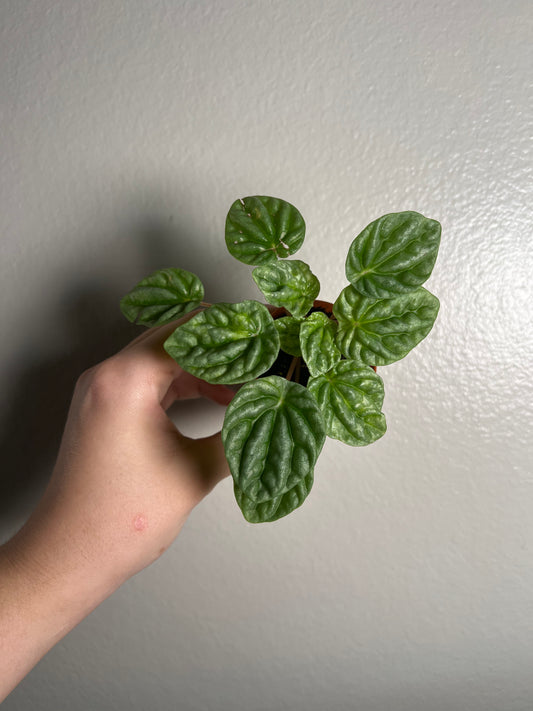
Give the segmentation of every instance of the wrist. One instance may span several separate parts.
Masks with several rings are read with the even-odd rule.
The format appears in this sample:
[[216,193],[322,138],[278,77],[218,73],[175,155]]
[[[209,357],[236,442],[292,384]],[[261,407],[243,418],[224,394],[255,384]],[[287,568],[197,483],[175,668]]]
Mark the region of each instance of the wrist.
[[5,563],[13,576],[26,584],[28,590],[33,590],[41,596],[43,601],[57,602],[64,614],[74,613],[78,610],[87,614],[121,585],[125,579],[109,566],[90,559],[87,553],[69,530],[64,531],[53,516],[40,516],[37,511],[21,530],[0,549]]
[[77,576],[74,565],[62,567],[50,565],[50,556],[44,555],[40,545],[32,545],[32,537],[25,532],[21,532],[11,541],[0,547],[0,702],[51,648],[118,587],[119,583],[87,574],[80,567]]

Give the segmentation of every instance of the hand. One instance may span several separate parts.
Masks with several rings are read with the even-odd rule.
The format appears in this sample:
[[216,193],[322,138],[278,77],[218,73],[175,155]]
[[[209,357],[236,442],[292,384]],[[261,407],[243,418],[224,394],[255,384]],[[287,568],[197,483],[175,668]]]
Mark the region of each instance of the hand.
[[42,537],[44,527],[62,549],[69,548],[68,555],[77,555],[101,569],[107,568],[125,579],[154,561],[173,541],[193,507],[224,477],[229,474],[219,433],[201,440],[193,440],[180,434],[164,412],[176,400],[205,397],[224,405],[229,403],[234,393],[228,387],[209,385],[184,371],[164,352],[163,343],[176,326],[190,318],[191,313],[176,323],[147,331],[116,355],[84,373],[76,386],[55,470],[44,498],[29,524],[26,536],[35,528]]
[[[11,657],[4,663],[14,665],[19,644],[18,679],[30,668],[51,646],[123,582],[158,558],[176,537],[192,509],[229,472],[219,433],[196,441],[180,434],[164,412],[176,400],[205,397],[227,406],[234,394],[228,387],[210,385],[183,371],[166,353],[161,345],[175,328],[194,314],[189,314],[176,323],[147,331],[117,354],[84,373],[77,382],[55,468],[45,495],[25,527],[0,550],[0,605],[5,615],[0,617],[0,639],[11,640]],[[26,639],[31,634],[27,646],[17,640]]]

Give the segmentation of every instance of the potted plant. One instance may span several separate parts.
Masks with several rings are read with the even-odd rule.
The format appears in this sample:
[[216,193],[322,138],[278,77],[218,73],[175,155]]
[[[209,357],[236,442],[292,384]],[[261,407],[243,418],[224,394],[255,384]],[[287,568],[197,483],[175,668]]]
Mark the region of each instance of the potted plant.
[[347,284],[333,304],[317,300],[321,284],[304,261],[287,259],[302,246],[306,227],[299,210],[284,200],[263,196],[252,196],[234,201],[226,218],[225,237],[228,250],[238,260],[255,267],[251,275],[266,299],[267,306],[251,299],[236,303],[204,304],[204,288],[198,276],[178,268],[161,269],[143,280],[121,300],[121,310],[128,320],[150,327],[172,322],[191,310],[202,309],[175,330],[163,346],[184,370],[212,384],[242,385],[227,409],[221,436],[234,483],[235,496],[245,518],[252,523],[275,521],[300,506],[311,491],[315,464],[327,435],[353,446],[367,445],[382,437],[387,428],[382,408],[385,387],[375,368],[399,361],[430,332],[439,310],[439,300],[422,286],[432,272],[440,241],[440,223],[413,211],[388,214],[372,222],[351,242],[346,259]]

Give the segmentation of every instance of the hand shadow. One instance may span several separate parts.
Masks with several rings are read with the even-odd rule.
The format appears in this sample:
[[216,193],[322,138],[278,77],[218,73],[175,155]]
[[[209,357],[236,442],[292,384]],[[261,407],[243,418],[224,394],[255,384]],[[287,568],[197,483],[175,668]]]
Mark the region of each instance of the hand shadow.
[[113,354],[142,332],[141,328],[128,323],[120,313],[119,302],[122,295],[109,281],[109,271],[121,275],[120,283],[128,283],[124,293],[142,278],[159,268],[178,266],[194,271],[201,265],[201,245],[197,246],[197,252],[191,251],[191,245],[198,244],[170,223],[152,221],[141,226],[128,244],[128,250],[138,252],[128,264],[138,264],[139,271],[130,268],[130,278],[124,279],[121,251],[124,239],[119,240],[103,255],[96,255],[90,283],[73,285],[69,270],[61,300],[54,315],[55,322],[64,325],[66,347],[60,358],[28,360],[26,352],[21,360],[24,364],[12,376],[13,386],[4,402],[0,420],[0,454],[3,467],[0,476],[0,537],[9,538],[27,517],[44,490],[55,461],[76,380],[83,371]]

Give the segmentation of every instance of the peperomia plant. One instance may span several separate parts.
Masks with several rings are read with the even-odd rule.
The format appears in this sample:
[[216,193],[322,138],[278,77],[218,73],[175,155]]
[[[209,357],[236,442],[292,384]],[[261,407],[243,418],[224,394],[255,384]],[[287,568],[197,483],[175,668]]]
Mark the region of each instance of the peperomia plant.
[[121,302],[121,310],[128,320],[150,327],[170,323],[190,311],[200,309],[192,318],[178,326],[163,346],[167,352],[186,371],[212,384],[243,384],[226,410],[221,437],[233,479],[235,497],[246,519],[251,523],[270,522],[285,516],[301,505],[313,486],[314,467],[327,435],[353,446],[369,445],[386,432],[383,382],[375,368],[393,363],[407,355],[431,330],[439,309],[439,300],[422,286],[433,270],[440,241],[441,224],[416,212],[389,213],[368,225],[351,243],[345,264],[348,283],[333,305],[316,301],[321,284],[305,262],[285,259],[302,247],[306,227],[299,210],[281,199],[256,195],[235,201],[226,217],[225,237],[228,250],[239,261],[255,266],[252,276],[270,307],[251,299],[236,303],[204,304],[204,288],[198,276],[179,268],[163,269],[142,280]]

